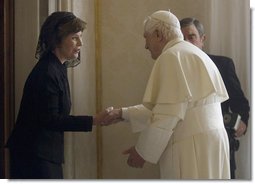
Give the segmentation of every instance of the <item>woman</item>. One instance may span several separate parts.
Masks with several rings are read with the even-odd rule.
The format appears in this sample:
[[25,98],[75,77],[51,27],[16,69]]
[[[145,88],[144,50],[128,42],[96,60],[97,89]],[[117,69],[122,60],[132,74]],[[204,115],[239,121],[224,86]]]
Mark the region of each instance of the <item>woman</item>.
[[92,131],[92,125],[99,124],[107,114],[107,111],[102,112],[95,116],[73,116],[69,115],[71,107],[69,84],[67,77],[67,66],[75,66],[80,63],[78,58],[82,43],[82,33],[85,28],[86,23],[70,12],[55,12],[48,17],[42,26],[37,47],[36,56],[39,60],[28,77],[24,88],[23,95],[17,120],[16,125],[7,143],[10,152],[11,162],[11,178],[28,179],[36,178],[39,179],[63,179],[62,166],[64,159],[64,131]]

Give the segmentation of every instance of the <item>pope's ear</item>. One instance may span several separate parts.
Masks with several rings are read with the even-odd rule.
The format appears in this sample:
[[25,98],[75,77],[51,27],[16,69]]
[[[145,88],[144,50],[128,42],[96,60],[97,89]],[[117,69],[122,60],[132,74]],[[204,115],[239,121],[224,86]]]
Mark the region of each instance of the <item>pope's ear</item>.
[[155,30],[156,35],[158,39],[158,40],[162,40],[163,39],[163,35],[161,31],[157,30]]

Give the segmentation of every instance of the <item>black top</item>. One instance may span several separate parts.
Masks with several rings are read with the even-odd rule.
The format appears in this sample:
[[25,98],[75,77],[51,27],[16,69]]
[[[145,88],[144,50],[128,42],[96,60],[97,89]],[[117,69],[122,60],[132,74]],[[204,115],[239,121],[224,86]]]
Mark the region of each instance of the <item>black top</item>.
[[243,91],[242,91],[240,82],[236,74],[234,64],[231,58],[226,57],[222,56],[209,55],[209,56],[213,61],[219,70],[227,90],[229,96],[228,100],[222,103],[222,109],[223,113],[231,111],[232,112],[240,114],[242,120],[247,126],[248,124],[249,114],[250,108],[249,103],[245,96],[244,95]]
[[64,131],[91,131],[93,118],[92,116],[73,116],[69,115],[71,106],[69,85],[67,77],[67,70],[65,65],[60,62],[54,54],[50,53],[39,60],[28,77],[24,88],[23,95],[16,123],[15,127],[8,141],[6,146],[25,155],[33,155],[53,162],[60,163],[64,161]]

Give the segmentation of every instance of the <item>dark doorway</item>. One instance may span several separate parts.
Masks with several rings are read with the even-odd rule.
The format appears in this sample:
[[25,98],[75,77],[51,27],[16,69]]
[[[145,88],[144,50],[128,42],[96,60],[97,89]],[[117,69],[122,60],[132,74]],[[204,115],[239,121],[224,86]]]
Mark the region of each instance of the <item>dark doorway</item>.
[[9,135],[10,131],[14,124],[14,0],[0,0],[0,178],[9,178],[9,161],[7,150],[4,149],[4,145]]

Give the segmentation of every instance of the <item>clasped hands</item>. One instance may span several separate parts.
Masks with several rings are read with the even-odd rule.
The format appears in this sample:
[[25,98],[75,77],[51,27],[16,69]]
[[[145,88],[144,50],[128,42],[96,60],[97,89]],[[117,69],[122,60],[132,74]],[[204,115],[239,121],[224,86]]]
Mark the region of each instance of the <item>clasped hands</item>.
[[119,109],[114,109],[113,107],[109,107],[105,109],[97,114],[93,117],[93,125],[98,125],[105,126],[113,124],[123,120],[122,117],[122,112],[121,108]]
[[[122,115],[122,109],[114,109],[113,107],[109,107],[99,113],[93,117],[93,123],[94,125],[98,125],[105,126],[113,124],[123,120]],[[132,167],[141,168],[142,168],[145,162],[145,160],[139,155],[134,146],[132,146],[132,147],[124,151],[123,152],[124,155],[129,155],[128,157],[127,164]]]

